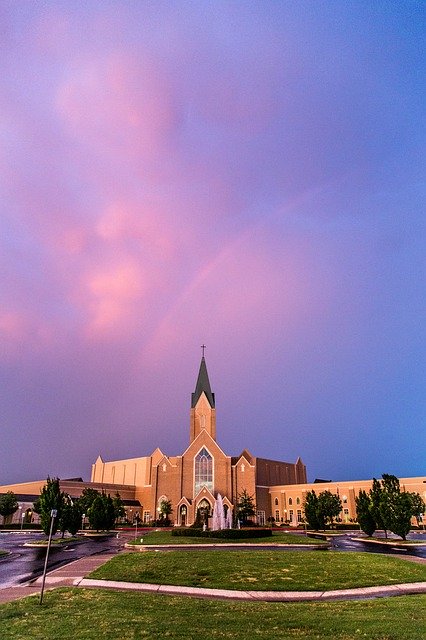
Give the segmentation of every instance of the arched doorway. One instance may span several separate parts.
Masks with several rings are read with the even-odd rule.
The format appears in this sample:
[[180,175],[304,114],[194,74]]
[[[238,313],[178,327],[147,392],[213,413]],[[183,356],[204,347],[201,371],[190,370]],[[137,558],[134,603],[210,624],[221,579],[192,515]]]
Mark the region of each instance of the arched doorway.
[[180,516],[180,525],[182,526],[186,526],[187,516],[187,506],[185,505],[181,505],[179,512]]
[[204,526],[208,524],[208,519],[211,514],[211,506],[209,501],[205,497],[197,504],[197,510],[196,519],[199,524]]

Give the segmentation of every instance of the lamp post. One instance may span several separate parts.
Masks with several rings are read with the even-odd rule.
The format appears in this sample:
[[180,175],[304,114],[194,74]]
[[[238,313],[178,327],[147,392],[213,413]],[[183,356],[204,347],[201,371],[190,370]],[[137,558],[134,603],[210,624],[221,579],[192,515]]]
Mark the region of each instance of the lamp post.
[[25,512],[24,510],[21,514],[21,532],[23,528],[23,524],[25,516]]
[[82,515],[82,529],[84,532],[84,527],[86,514],[84,512]]
[[19,511],[18,524],[21,523],[22,523],[22,517],[21,519],[22,509],[23,508],[22,505],[19,505],[18,507]]

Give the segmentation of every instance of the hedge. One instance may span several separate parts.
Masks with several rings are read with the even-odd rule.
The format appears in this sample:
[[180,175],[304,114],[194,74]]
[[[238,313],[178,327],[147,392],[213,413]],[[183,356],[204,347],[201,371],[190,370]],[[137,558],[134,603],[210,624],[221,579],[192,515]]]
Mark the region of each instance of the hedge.
[[199,537],[225,539],[243,539],[267,537],[272,537],[272,529],[263,529],[259,528],[251,529],[234,529],[210,530],[204,531],[200,529],[182,528],[177,528],[172,530],[172,536],[178,536]]

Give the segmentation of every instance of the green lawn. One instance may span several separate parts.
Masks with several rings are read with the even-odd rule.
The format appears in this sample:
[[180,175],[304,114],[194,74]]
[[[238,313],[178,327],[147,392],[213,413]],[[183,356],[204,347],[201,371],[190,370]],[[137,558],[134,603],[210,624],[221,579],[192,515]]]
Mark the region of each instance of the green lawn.
[[125,592],[105,592],[98,590],[60,589],[45,593],[44,604],[40,607],[37,596],[0,606],[1,640],[36,640],[77,638],[81,640],[120,640],[124,639],[179,640],[221,639],[244,640],[248,638],[290,640],[358,640],[363,637],[369,640],[423,640],[426,636],[426,596],[409,596],[363,601],[316,603],[244,603],[149,595]]
[[426,581],[426,565],[410,563],[399,558],[366,553],[344,553],[321,551],[237,551],[192,551],[183,549],[171,552],[149,552],[120,554],[90,574],[90,578],[122,581],[246,590],[327,590],[421,581]]
[[233,544],[237,543],[242,544],[276,544],[321,545],[321,544],[328,545],[325,541],[308,537],[302,534],[298,534],[279,532],[273,532],[272,537],[262,538],[238,539],[229,539],[176,536],[172,536],[170,531],[151,531],[137,536],[136,541],[130,541],[129,544],[139,544],[142,537],[144,545],[150,545],[171,544],[175,545],[190,544]]

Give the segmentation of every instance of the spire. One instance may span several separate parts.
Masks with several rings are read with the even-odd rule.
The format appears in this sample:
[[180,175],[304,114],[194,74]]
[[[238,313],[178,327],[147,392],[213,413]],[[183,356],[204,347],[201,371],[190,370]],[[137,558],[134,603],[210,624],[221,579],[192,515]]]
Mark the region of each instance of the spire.
[[204,392],[206,396],[211,407],[214,408],[215,406],[215,397],[211,390],[206,364],[204,356],[204,349],[203,354],[201,361],[198,377],[196,385],[195,391],[192,395],[191,400],[191,407],[194,408],[203,392]]

